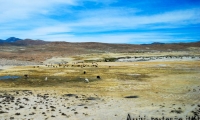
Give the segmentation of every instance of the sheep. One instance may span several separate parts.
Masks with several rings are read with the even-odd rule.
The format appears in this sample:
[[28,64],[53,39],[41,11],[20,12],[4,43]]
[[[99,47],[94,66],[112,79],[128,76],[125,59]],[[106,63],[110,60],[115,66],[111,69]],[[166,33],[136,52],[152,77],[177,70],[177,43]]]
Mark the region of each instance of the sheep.
[[45,77],[45,81],[47,81],[47,79],[49,78]]
[[89,81],[86,77],[85,80],[85,82],[89,83]]

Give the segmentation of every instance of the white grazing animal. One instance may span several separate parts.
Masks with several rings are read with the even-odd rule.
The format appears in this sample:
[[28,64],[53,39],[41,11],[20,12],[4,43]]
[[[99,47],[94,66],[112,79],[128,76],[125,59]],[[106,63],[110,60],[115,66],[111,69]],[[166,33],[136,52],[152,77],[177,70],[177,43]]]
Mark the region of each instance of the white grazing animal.
[[86,77],[85,82],[87,82],[88,84],[89,81]]
[[45,80],[46,82],[48,78],[46,76]]

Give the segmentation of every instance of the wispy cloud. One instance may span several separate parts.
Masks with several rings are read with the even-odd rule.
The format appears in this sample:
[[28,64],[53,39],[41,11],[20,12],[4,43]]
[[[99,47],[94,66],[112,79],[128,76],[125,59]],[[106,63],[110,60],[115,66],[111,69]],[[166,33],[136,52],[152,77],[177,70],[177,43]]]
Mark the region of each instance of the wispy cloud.
[[23,0],[7,0],[5,1],[1,0],[0,3],[1,7],[0,8],[0,23],[2,22],[9,21],[22,20],[26,19],[30,19],[35,16],[36,17],[38,15],[43,15],[48,14],[52,11],[51,10],[55,9],[54,6],[62,4],[69,5],[74,5],[76,4],[75,0],[52,0],[48,1],[42,0],[35,0],[31,1]]
[[[200,19],[200,14],[197,13],[200,9],[191,9],[189,10],[182,10],[169,12],[160,14],[144,16],[140,15],[141,16],[135,15],[120,15],[124,13],[122,13],[119,15],[116,15],[117,10],[113,12],[113,10],[101,11],[89,13],[89,18],[87,14],[84,14],[86,17],[84,17],[77,22],[73,24],[74,23],[70,24],[73,26],[90,27],[94,26],[95,27],[110,28],[108,27],[113,28],[118,27],[119,29],[122,28],[131,28],[135,27],[137,28],[141,28],[146,27],[142,25],[157,24],[165,24],[172,25],[170,24],[177,25],[182,25],[195,24],[200,23],[199,17]],[[107,16],[106,12],[110,12],[108,11],[112,12],[108,15]],[[102,14],[97,14],[100,13]]]

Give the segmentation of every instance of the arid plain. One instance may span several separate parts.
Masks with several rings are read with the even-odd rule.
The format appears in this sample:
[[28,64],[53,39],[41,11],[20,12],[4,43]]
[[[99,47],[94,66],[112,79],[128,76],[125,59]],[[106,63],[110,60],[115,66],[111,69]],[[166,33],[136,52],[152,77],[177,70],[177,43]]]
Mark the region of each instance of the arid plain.
[[[15,119],[34,120],[41,120],[45,119],[52,120],[56,119],[61,120],[69,119],[70,120],[127,120],[137,119],[143,120],[152,119],[156,120],[169,118],[174,119],[188,119],[194,117],[198,119],[200,112],[200,48],[196,46],[184,46],[185,50],[181,48],[177,50],[169,49],[168,48],[163,51],[162,45],[158,45],[161,49],[155,48],[150,46],[146,46],[136,50],[130,50],[131,46],[127,46],[128,53],[125,47],[120,52],[119,48],[103,51],[105,47],[96,47],[89,49],[81,47],[77,48],[73,51],[73,47],[70,47],[70,51],[60,50],[60,48],[50,50],[49,44],[38,46],[1,46],[0,71],[0,119],[5,120]],[[48,50],[41,52],[48,47]]]

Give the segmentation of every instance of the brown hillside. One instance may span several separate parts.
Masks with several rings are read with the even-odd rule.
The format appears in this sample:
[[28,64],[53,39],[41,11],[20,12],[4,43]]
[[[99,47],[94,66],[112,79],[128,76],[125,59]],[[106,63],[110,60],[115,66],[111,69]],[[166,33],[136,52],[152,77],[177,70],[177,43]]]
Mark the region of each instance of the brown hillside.
[[186,51],[191,47],[200,47],[200,42],[192,43],[186,43],[166,44],[152,44],[144,45],[124,44],[115,44],[101,43],[91,42],[79,43],[59,42],[47,42],[40,40],[35,40],[27,39],[25,40],[21,40],[16,42],[12,44],[8,44],[0,45],[0,56],[1,58],[12,59],[22,60],[40,62],[53,57],[64,57],[78,55],[82,54],[97,53],[109,53],[107,52],[116,53],[136,53],[162,51]]

